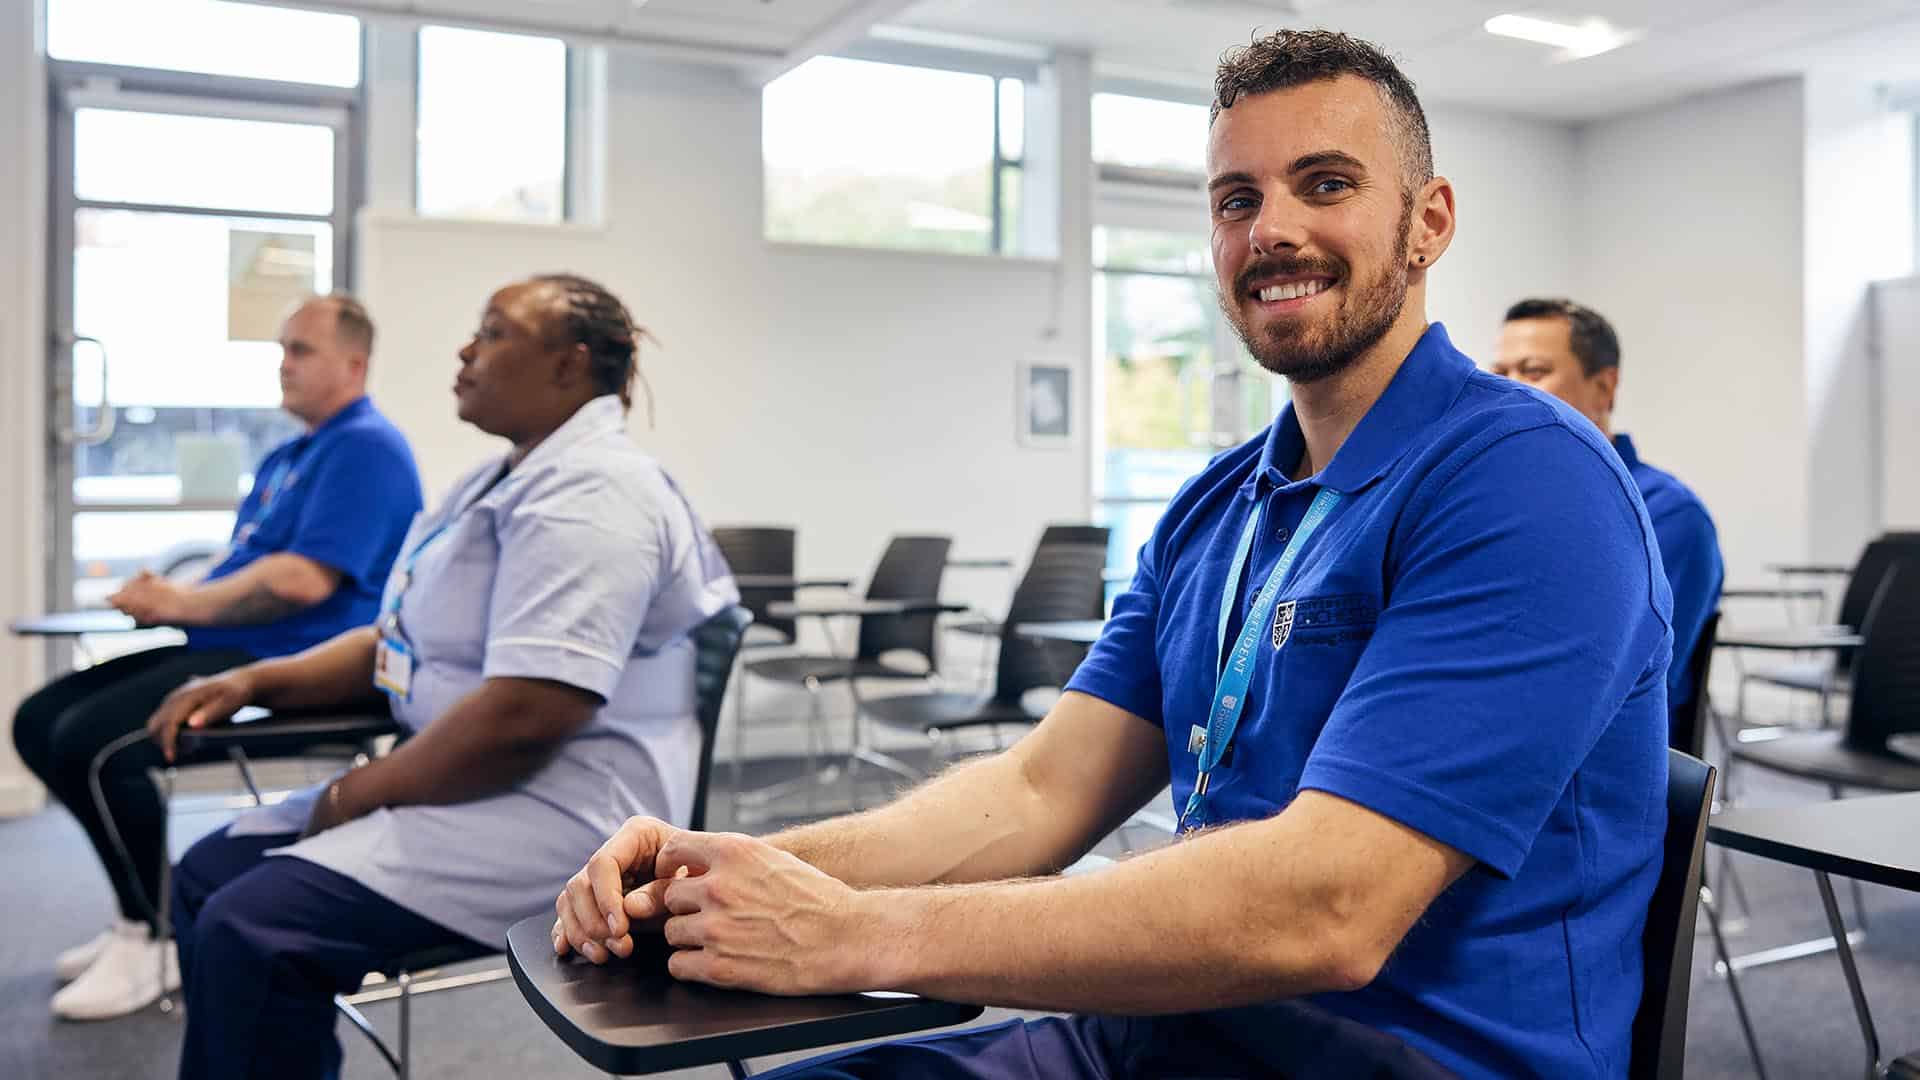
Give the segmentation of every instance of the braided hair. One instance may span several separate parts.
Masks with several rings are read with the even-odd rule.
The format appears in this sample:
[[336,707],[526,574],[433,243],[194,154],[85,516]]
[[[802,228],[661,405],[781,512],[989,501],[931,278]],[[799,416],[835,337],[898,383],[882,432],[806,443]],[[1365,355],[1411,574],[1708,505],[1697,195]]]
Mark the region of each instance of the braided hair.
[[538,275],[531,281],[556,287],[562,296],[567,333],[571,341],[587,346],[591,377],[598,393],[616,393],[627,410],[632,407],[632,389],[637,378],[647,394],[649,427],[654,423],[652,393],[639,369],[639,346],[652,335],[634,322],[625,305],[605,287],[585,277],[565,273]]

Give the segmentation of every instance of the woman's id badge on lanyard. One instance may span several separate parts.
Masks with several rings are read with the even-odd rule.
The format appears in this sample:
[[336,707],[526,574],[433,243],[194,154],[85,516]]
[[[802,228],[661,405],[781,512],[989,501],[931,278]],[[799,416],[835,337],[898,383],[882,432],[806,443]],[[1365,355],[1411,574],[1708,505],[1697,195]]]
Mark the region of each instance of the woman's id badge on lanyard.
[[409,702],[414,662],[410,647],[396,634],[390,634],[383,629],[376,648],[374,675],[375,686],[401,702]]

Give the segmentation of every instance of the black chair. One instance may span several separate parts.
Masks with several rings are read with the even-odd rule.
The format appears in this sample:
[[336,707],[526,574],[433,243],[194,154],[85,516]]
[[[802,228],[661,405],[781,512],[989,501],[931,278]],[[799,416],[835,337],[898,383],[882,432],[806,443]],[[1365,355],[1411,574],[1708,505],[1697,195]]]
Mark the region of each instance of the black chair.
[[1669,704],[1669,747],[1705,759],[1705,741],[1710,711],[1708,681],[1721,613],[1715,610],[1703,625],[1692,653],[1686,660],[1693,697],[1691,701]]
[[[994,690],[986,695],[958,692],[937,692],[861,700],[863,712],[886,726],[923,731],[939,745],[942,734],[969,727],[1031,724],[1039,719],[1022,706],[1022,696],[1031,689],[1061,685],[1056,658],[1047,652],[1047,644],[1002,631]],[[1101,575],[1106,557],[1106,543],[1042,541],[1010,602],[1006,624],[1099,617],[1105,591]]]
[[[1036,547],[1036,552],[1060,544],[1098,546],[1104,551],[1109,542],[1110,530],[1107,526],[1071,524],[1055,524],[1046,526]],[[1002,636],[1011,619],[998,621],[988,618],[975,618],[949,623],[948,628],[960,632],[993,638]],[[1104,591],[1098,601],[1087,611],[1067,617],[1077,619],[1098,619],[1104,616]]]
[[1852,684],[1847,722],[1842,731],[1773,731],[1770,740],[1734,742],[1729,760],[1827,785],[1834,798],[1850,787],[1888,791],[1920,791],[1920,757],[1890,745],[1895,738],[1920,732],[1920,551],[1896,563],[1883,574],[1861,626],[1862,644],[1852,662]]
[[[1820,656],[1741,672],[1736,714],[1744,718],[1746,687],[1751,682],[1819,695],[1821,726],[1831,726],[1831,697],[1848,691],[1855,652],[1852,648],[1834,649]],[[1837,618],[1837,624],[1855,631],[1863,627],[1869,608],[1887,570],[1903,557],[1920,557],[1920,532],[1889,532],[1868,543],[1848,579]]]
[[[803,653],[749,660],[743,666],[747,673],[783,684],[799,686],[809,693],[807,775],[752,791],[744,791],[738,782],[732,788],[736,820],[742,803],[761,807],[793,791],[811,792],[825,777],[818,769],[817,756],[826,739],[820,692],[827,683],[845,682],[855,693],[854,755],[865,745],[859,728],[857,679],[922,680],[937,672],[937,612],[922,614],[861,615],[856,646],[853,656]],[[867,600],[931,600],[938,597],[952,540],[943,536],[896,536],[890,541],[865,591]],[[899,651],[917,654],[925,660],[925,670],[899,666],[883,659],[883,654]],[[744,757],[744,723],[735,733],[735,773]],[[855,759],[851,754],[845,766],[851,779]]]
[[[713,528],[712,534],[721,553],[735,576],[793,577],[796,565],[796,531],[790,527],[767,526]],[[754,629],[766,632],[766,640],[745,642],[743,648],[792,645],[798,636],[796,619],[773,617],[767,609],[773,603],[794,601],[795,588],[755,586],[740,588],[741,605],[752,613]]]
[[1643,991],[1632,1032],[1629,1072],[1630,1080],[1680,1080],[1684,1071],[1684,1052],[1695,927],[1708,818],[1715,776],[1714,768],[1698,758],[1670,748],[1668,756],[1667,824],[1661,872],[1649,905],[1643,937]]
[[[381,972],[394,986],[335,997],[335,1009],[370,1040],[400,1080],[409,1080],[411,1061],[411,1001],[418,994],[488,983],[511,977],[509,969],[501,968],[455,976],[416,986],[416,980],[444,966],[498,954],[499,950],[460,945],[423,950],[400,957]],[[689,828],[703,828],[714,741],[726,690],[741,642],[754,617],[746,608],[735,606],[713,617],[690,633],[695,647],[696,712],[702,739]],[[324,720],[268,720],[199,731],[192,736],[194,753],[239,748],[257,758],[263,749],[288,749],[307,737],[298,729],[325,729]],[[397,1050],[389,1045],[358,1006],[388,999],[399,1001]],[[355,718],[338,718],[332,722],[346,727]],[[394,726],[390,718],[381,717],[390,731]]]

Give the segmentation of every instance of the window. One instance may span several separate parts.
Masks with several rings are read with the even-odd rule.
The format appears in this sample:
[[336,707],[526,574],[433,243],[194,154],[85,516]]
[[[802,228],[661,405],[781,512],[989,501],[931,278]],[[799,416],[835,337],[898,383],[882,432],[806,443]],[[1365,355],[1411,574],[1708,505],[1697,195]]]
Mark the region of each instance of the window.
[[212,0],[47,0],[47,50],[54,59],[304,83],[345,88],[359,85],[361,74],[360,21],[348,16]]
[[560,222],[567,218],[569,138],[569,56],[565,43],[556,39],[430,26],[418,31],[416,207],[420,214],[533,222]]
[[974,254],[1008,254],[1023,251],[1021,213],[1024,192],[1025,85],[1016,78],[825,56],[810,61],[767,86],[764,96],[763,131],[766,195],[766,236],[776,241],[899,248]]
[[1094,93],[1092,100],[1092,143],[1094,160],[1100,164],[1196,174],[1203,174],[1208,125],[1208,108],[1204,106],[1111,93]]

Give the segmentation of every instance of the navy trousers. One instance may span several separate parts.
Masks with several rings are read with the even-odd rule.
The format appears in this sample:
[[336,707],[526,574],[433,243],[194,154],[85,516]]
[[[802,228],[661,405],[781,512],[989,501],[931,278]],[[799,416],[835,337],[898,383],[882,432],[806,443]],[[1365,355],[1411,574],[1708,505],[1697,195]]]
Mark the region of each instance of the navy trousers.
[[1453,1080],[1453,1075],[1400,1040],[1304,1002],[1285,1002],[1239,1010],[1138,1018],[1081,1015],[1010,1021],[987,1027],[871,1045],[790,1065],[761,1075],[764,1080],[1180,1080],[1266,1080]]
[[265,857],[264,851],[292,843],[294,834],[231,837],[224,828],[196,843],[173,870],[172,913],[186,1003],[186,1027],[179,1073],[182,1080],[254,1077],[290,1080],[338,1077],[343,1052],[334,1034],[333,994],[355,992],[368,972],[385,968],[394,958],[419,950],[451,945],[469,945],[476,956],[495,951],[400,906],[344,876],[296,857]]

